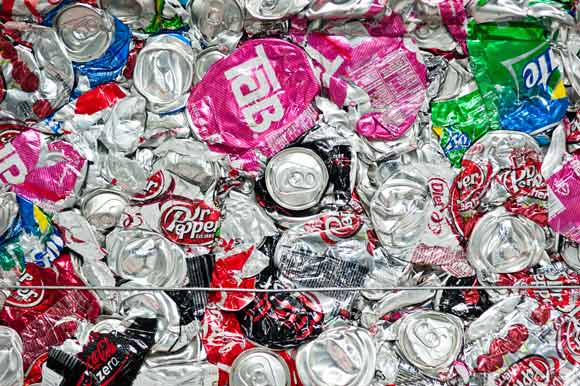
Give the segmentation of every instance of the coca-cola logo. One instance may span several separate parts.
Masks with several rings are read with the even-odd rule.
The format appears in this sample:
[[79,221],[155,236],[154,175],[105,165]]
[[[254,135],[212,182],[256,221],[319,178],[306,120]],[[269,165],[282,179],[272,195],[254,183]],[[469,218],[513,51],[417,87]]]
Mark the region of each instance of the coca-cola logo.
[[85,361],[89,368],[94,370],[99,369],[111,359],[117,352],[117,347],[107,336],[103,336],[96,341],[94,349],[88,355]]
[[433,234],[437,235],[441,233],[443,228],[443,223],[446,219],[445,212],[448,207],[450,194],[448,183],[442,178],[436,177],[429,180],[428,184],[431,195],[431,199],[435,209],[431,213],[430,219],[428,227]]
[[163,170],[158,170],[148,178],[145,188],[143,192],[135,194],[131,199],[142,203],[147,202],[157,201],[161,199],[166,195],[170,193],[174,190],[175,185],[175,181],[171,176],[167,176]]
[[574,365],[580,364],[580,323],[576,316],[563,316],[557,332],[557,346],[558,352],[562,358],[566,359],[570,363]]
[[496,381],[496,386],[549,386],[553,385],[552,380],[553,376],[552,375],[550,364],[545,358],[537,355],[532,355],[522,359],[511,366],[503,373],[498,378]]
[[219,225],[220,212],[212,208],[206,203],[200,200],[191,200],[184,198],[174,198],[169,200],[162,205],[162,212],[160,220],[160,227],[166,237],[173,242],[184,245],[209,245],[214,241],[215,235]]
[[[17,307],[25,308],[37,306],[44,298],[44,289],[32,289],[20,289],[13,291],[7,299],[6,304]],[[44,284],[38,271],[41,268],[37,268],[32,264],[28,264],[26,271],[18,278],[17,285],[22,287],[31,286],[43,286]]]
[[310,233],[319,232],[321,238],[328,244],[333,244],[336,242],[329,237],[332,236],[342,239],[346,239],[351,237],[358,233],[362,226],[362,222],[361,218],[358,214],[350,212],[335,212],[337,213],[326,214],[322,215],[316,219],[304,225],[305,231]]

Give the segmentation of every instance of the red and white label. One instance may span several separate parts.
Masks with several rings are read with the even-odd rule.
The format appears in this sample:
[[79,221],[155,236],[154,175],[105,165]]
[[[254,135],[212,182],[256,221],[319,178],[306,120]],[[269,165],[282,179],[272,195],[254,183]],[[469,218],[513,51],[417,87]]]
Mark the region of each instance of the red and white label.
[[178,244],[187,245],[198,245],[202,246],[209,245],[214,242],[215,234],[219,226],[220,212],[212,208],[202,200],[191,200],[184,198],[173,198],[162,204],[161,208],[160,227],[164,235],[170,240]]

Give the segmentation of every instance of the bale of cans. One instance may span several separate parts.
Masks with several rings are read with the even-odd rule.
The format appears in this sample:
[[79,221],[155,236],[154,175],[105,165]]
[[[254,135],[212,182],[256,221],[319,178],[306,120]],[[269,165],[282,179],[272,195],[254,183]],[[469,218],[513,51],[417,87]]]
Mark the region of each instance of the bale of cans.
[[351,0],[0,0],[0,359],[0,386],[580,386],[580,111],[580,32],[575,1]]

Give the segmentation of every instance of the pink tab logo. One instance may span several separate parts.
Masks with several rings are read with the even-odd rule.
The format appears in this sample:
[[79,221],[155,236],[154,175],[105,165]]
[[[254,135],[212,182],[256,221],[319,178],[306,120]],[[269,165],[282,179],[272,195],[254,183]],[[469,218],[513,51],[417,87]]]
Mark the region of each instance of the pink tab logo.
[[207,142],[212,150],[233,155],[245,159],[254,159],[251,155],[258,151],[269,157],[288,145],[310,128],[317,114],[312,117],[312,103],[319,90],[320,86],[304,51],[296,45],[282,40],[269,38],[248,41],[242,45],[229,56],[214,64],[200,83],[193,88],[187,106],[193,124],[202,139]]

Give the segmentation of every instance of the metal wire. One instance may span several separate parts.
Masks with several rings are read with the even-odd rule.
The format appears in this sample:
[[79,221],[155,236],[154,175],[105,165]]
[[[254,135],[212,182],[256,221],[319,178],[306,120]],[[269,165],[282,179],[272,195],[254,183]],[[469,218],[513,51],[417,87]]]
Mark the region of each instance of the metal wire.
[[84,290],[101,291],[138,291],[142,292],[175,291],[216,292],[240,292],[263,293],[282,293],[305,292],[333,292],[337,291],[350,292],[373,291],[396,291],[405,290],[418,291],[457,290],[580,290],[580,283],[571,285],[523,285],[501,286],[411,286],[407,287],[403,286],[395,286],[375,288],[356,287],[342,288],[333,287],[315,288],[268,289],[234,288],[185,287],[127,287],[93,286],[82,287],[76,286],[29,286],[7,285],[0,285],[0,290],[29,290],[33,289],[46,290],[69,290],[80,291]]

